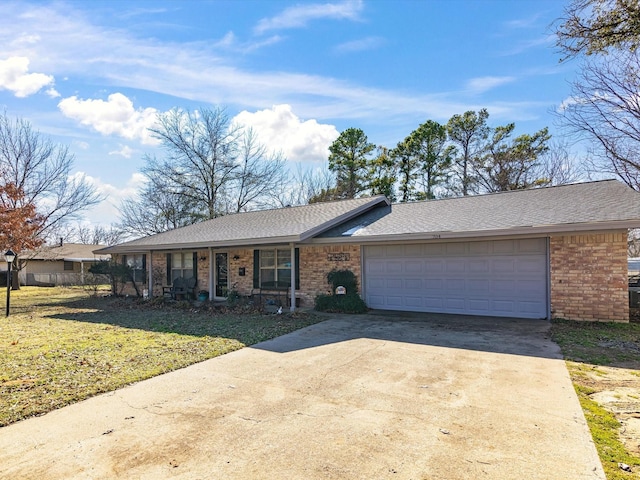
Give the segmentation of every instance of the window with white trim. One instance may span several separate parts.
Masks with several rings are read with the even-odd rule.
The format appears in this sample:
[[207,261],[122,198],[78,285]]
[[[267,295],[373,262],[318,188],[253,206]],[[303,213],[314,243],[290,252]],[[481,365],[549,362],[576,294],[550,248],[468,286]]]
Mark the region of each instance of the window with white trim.
[[146,281],[145,254],[134,254],[132,255],[125,255],[125,263],[131,268],[132,272],[132,276],[135,282],[143,284],[147,282]]
[[179,252],[171,254],[171,284],[177,277],[182,277],[186,279],[194,277],[194,257],[193,252]]

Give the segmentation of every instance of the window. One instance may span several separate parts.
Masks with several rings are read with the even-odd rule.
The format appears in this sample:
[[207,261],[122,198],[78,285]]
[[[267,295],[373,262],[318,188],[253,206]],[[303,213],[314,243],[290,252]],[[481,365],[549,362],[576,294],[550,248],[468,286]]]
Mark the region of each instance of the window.
[[[260,250],[254,250],[254,288],[263,288],[276,285],[287,286],[291,286],[291,249],[287,248],[282,249]],[[299,272],[298,249],[296,249],[296,289],[299,289]]]
[[197,258],[197,252],[176,252],[176,253],[167,253],[167,284],[171,285],[176,278],[181,277],[187,279],[192,277],[197,278],[196,270]]
[[74,269],[74,262],[70,261],[64,261],[64,265],[63,267],[64,271],[73,271]]
[[136,254],[134,255],[124,255],[124,263],[129,266],[132,270],[132,277],[136,283],[146,284],[146,255],[142,254]]

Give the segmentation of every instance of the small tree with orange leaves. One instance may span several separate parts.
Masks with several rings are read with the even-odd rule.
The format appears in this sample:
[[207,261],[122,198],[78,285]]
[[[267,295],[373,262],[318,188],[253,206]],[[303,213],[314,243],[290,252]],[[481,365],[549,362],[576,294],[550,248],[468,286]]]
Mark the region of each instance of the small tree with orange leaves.
[[37,248],[43,244],[44,240],[38,236],[45,218],[37,214],[35,205],[26,201],[23,190],[12,183],[0,186],[0,249],[2,254],[10,249],[16,253],[15,268],[12,283],[14,290],[19,288],[17,277],[18,272],[24,265],[19,258],[21,252]]

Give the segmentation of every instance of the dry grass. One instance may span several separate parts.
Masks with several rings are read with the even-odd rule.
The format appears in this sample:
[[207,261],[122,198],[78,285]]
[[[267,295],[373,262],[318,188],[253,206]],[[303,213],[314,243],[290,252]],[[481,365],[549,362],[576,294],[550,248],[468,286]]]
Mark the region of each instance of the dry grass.
[[[553,340],[559,344],[566,360],[568,369],[608,480],[621,480],[637,478],[640,470],[640,457],[632,453],[626,448],[621,435],[621,425],[616,412],[608,410],[593,400],[592,395],[601,391],[614,389],[618,386],[629,386],[628,381],[619,384],[607,374],[598,375],[597,365],[611,367],[611,369],[627,369],[631,373],[640,375],[640,324],[634,323],[627,324],[592,322],[575,322],[559,320],[553,322],[551,332]],[[632,466],[633,472],[625,472],[619,466],[620,462]]]
[[50,288],[25,287],[11,294],[11,316],[0,318],[0,427],[74,402],[207,359],[293,331],[322,320],[311,314],[281,315],[238,314],[228,313],[218,314],[186,308],[174,308],[132,300],[92,297],[81,288]]

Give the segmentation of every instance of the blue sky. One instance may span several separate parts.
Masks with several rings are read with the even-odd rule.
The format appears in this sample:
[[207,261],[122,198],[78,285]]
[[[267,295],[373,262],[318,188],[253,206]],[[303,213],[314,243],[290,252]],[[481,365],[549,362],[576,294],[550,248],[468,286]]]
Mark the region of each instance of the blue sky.
[[361,127],[373,143],[392,147],[429,118],[444,123],[454,114],[487,107],[491,126],[515,121],[518,133],[532,133],[545,126],[558,135],[551,112],[569,96],[569,82],[575,76],[576,62],[559,63],[550,24],[561,15],[565,2],[558,0],[396,0],[260,1],[239,0],[129,1],[109,0],[44,2],[3,0],[0,4],[0,107],[10,116],[28,119],[37,130],[68,146],[75,156],[75,174],[85,174],[108,199],[86,214],[86,222],[106,224],[117,221],[117,208],[123,198],[137,191],[144,154],[162,154],[146,129],[152,125],[156,114],[175,108],[226,107],[228,114],[239,122],[252,126],[266,146],[283,151],[290,163],[313,169],[325,166],[330,143],[347,127]]

